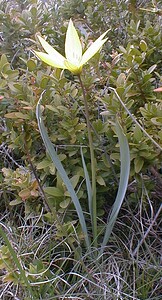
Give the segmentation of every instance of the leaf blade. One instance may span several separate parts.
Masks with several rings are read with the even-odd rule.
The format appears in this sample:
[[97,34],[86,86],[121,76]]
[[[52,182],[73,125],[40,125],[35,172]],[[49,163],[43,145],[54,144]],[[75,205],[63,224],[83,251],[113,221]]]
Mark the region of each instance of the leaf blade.
[[118,122],[116,122],[116,132],[118,136],[120,148],[120,158],[121,164],[120,177],[119,186],[116,198],[113,207],[109,220],[106,226],[106,229],[103,241],[101,247],[101,253],[102,253],[108,241],[111,234],[118,215],[120,209],[124,199],[128,184],[130,169],[130,155],[128,142],[126,137],[123,133],[122,129]]
[[91,221],[93,220],[92,205],[92,189],[90,180],[87,168],[85,162],[83,153],[82,148],[81,146],[81,155],[83,168],[86,182],[86,186],[87,190],[88,198],[89,212],[91,217]]
[[39,130],[44,143],[49,154],[58,172],[71,196],[73,203],[76,209],[81,226],[85,237],[85,241],[88,250],[90,247],[90,243],[84,216],[83,213],[80,203],[71,183],[61,162],[58,157],[56,152],[49,138],[45,127],[44,124],[41,113],[41,102],[44,91],[41,95],[36,108],[36,115],[38,123]]

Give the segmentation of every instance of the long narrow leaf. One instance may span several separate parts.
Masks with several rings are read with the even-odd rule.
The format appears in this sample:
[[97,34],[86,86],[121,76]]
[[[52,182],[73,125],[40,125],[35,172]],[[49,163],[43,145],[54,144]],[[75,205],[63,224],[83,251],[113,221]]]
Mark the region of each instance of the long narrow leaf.
[[106,226],[106,229],[103,241],[101,248],[101,253],[103,252],[104,248],[106,245],[112,232],[114,224],[115,224],[118,214],[124,199],[128,184],[129,175],[130,171],[130,158],[129,147],[127,139],[123,132],[121,127],[117,121],[115,126],[117,135],[118,135],[120,150],[120,158],[121,164],[120,179],[118,191],[113,207],[109,220]]
[[25,284],[27,288],[30,293],[31,300],[32,299],[34,299],[34,295],[32,294],[32,290],[30,284],[30,282],[29,282],[24,270],[22,267],[20,262],[17,256],[17,255],[14,250],[5,232],[3,228],[2,230],[2,224],[0,224],[0,234],[2,237],[6,245],[7,246],[10,253],[16,266],[20,273],[21,278],[24,282],[24,284]]
[[83,231],[86,243],[87,249],[89,249],[90,248],[90,244],[87,229],[85,220],[82,209],[77,196],[73,187],[60,160],[59,159],[53,145],[50,140],[47,133],[46,128],[45,128],[41,113],[41,103],[42,97],[44,93],[42,93],[37,105],[36,110],[36,115],[40,132],[41,135],[46,148],[58,172],[71,196],[72,200],[77,212],[80,223],[81,226]]
[[88,202],[90,215],[91,217],[91,221],[93,220],[92,209],[92,189],[90,180],[89,176],[85,162],[83,152],[81,147],[81,155],[82,161],[84,172],[86,183],[88,198]]

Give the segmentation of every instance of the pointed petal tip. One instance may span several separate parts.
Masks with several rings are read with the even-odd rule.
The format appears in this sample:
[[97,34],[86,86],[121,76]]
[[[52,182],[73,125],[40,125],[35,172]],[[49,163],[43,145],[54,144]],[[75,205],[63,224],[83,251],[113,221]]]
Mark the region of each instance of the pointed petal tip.
[[[68,24],[68,28],[75,28],[73,22],[71,18],[70,19]],[[67,30],[68,30],[68,29],[67,28]]]
[[79,65],[82,55],[82,48],[79,36],[75,27],[73,24],[72,20],[70,19],[67,30],[66,34],[65,45],[65,54],[68,61],[74,65]]
[[91,45],[84,53],[82,57],[81,64],[81,65],[85,64],[89,60],[96,54],[107,40],[108,38],[103,39],[103,38],[106,34],[108,32],[106,32],[103,34],[93,43]]
[[102,40],[110,30],[110,29],[106,30],[98,39],[101,39]]
[[39,35],[36,36],[43,48],[43,44],[44,42],[47,43],[47,42],[44,38]]
[[49,54],[41,52],[35,51],[34,50],[34,54],[40,59],[47,64],[53,67],[62,69],[66,69],[66,65],[64,63],[65,59],[65,57],[63,61],[58,59],[60,58],[58,57],[51,57]]

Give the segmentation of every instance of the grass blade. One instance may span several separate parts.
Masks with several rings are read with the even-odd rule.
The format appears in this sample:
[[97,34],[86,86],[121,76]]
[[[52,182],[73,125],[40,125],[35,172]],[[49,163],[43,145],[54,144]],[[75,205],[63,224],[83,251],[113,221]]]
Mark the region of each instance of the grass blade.
[[117,121],[115,126],[119,141],[120,149],[120,156],[121,166],[120,177],[119,186],[117,194],[112,210],[110,217],[106,226],[106,230],[101,248],[101,253],[103,252],[104,248],[106,245],[112,232],[114,224],[115,224],[118,214],[124,199],[127,188],[130,170],[130,158],[129,147],[127,139],[123,132],[121,127]]
[[46,128],[45,128],[41,113],[41,102],[44,92],[43,92],[38,102],[36,109],[36,115],[40,132],[42,138],[46,148],[55,166],[67,189],[70,194],[72,200],[78,215],[78,216],[84,235],[87,248],[88,249],[90,248],[90,244],[88,235],[87,228],[85,220],[81,206],[77,196],[73,187],[60,160],[59,159],[53,145],[50,140],[47,133]]
[[35,299],[33,294],[32,291],[30,284],[30,282],[29,282],[24,270],[22,267],[20,262],[15,251],[14,250],[5,232],[3,228],[2,230],[2,224],[0,224],[0,234],[2,237],[6,245],[7,246],[10,253],[16,266],[20,273],[21,279],[23,280],[26,287],[30,293],[30,295],[31,299]]

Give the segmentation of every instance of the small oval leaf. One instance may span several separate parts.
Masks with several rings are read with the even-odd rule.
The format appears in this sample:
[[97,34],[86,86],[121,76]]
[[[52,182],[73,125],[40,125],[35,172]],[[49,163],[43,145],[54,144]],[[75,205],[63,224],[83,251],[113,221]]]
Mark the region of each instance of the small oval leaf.
[[57,197],[62,197],[63,196],[63,192],[59,189],[55,187],[47,187],[45,188],[44,189],[45,193],[47,193],[49,195]]

